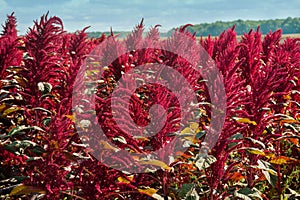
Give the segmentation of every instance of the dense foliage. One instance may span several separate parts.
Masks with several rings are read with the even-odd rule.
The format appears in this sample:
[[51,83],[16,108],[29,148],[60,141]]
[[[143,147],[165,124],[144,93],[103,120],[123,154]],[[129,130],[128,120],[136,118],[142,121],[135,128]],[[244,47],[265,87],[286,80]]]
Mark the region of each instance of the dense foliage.
[[[0,163],[0,197],[8,199],[15,199],[19,197],[23,199],[267,199],[295,199],[299,197],[300,183],[300,148],[299,144],[300,118],[300,39],[287,39],[281,42],[281,30],[269,33],[263,38],[259,29],[244,34],[241,40],[237,41],[235,28],[231,28],[221,33],[218,38],[213,39],[209,37],[199,41],[183,27],[176,30],[167,40],[160,40],[157,26],[151,29],[147,35],[143,37],[143,23],[139,24],[125,40],[119,40],[112,32],[108,37],[114,41],[114,45],[101,49],[102,53],[124,49],[128,52],[107,66],[96,91],[97,99],[96,111],[99,117],[99,123],[110,133],[106,135],[111,139],[119,137],[120,147],[134,151],[140,147],[150,146],[155,149],[164,144],[169,138],[165,135],[175,131],[171,128],[166,130],[159,140],[149,139],[135,140],[125,133],[110,120],[110,96],[122,75],[136,66],[147,63],[161,63],[173,67],[188,78],[191,72],[187,61],[169,52],[156,49],[141,49],[144,43],[155,42],[163,47],[167,45],[182,48],[190,58],[198,57],[193,50],[201,44],[215,62],[223,77],[227,100],[227,109],[224,127],[216,145],[205,157],[201,157],[199,150],[211,118],[210,101],[204,79],[193,82],[198,99],[204,103],[199,105],[200,114],[198,123],[190,123],[188,127],[183,127],[182,137],[188,140],[189,148],[168,163],[152,159],[145,163],[159,166],[160,170],[137,174],[109,168],[90,154],[91,149],[87,148],[80,140],[77,131],[86,131],[86,126],[75,128],[72,106],[72,93],[76,77],[87,55],[97,46],[107,39],[103,34],[100,38],[87,38],[86,29],[73,33],[64,32],[62,20],[57,17],[42,16],[24,36],[17,36],[15,16],[11,14],[7,19],[0,37]],[[147,124],[148,116],[145,112],[152,105],[152,101],[162,100],[168,105],[174,105],[175,111],[168,113],[168,122],[173,121],[178,117],[176,101],[167,89],[158,90],[156,86],[148,86],[136,92],[140,95],[133,95],[132,118],[139,124]],[[105,149],[107,156],[120,160],[113,152],[117,149],[99,140],[99,145]],[[176,37],[179,32],[194,40],[194,44],[185,44]],[[88,73],[96,73],[92,69]]]

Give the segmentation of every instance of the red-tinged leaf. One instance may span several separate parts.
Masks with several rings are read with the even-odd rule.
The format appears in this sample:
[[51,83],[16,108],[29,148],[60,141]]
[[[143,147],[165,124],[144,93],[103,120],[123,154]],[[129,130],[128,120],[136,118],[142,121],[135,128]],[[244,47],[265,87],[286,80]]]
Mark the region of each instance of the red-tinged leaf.
[[[6,108],[6,104],[4,103],[3,102],[0,106],[0,112],[1,112]],[[0,87],[1,89],[1,84]]]
[[231,180],[235,182],[238,182],[244,179],[245,177],[239,172],[234,172],[232,176],[231,175]]
[[299,139],[297,138],[288,138],[288,140],[292,143],[297,146],[299,145]]
[[284,119],[279,121],[280,125],[283,125],[285,123],[299,123],[299,121],[294,119]]
[[266,180],[266,178],[262,173],[257,180],[256,178],[257,183],[258,182],[261,182]]
[[50,147],[54,149],[58,149],[59,147],[59,143],[57,141],[53,140],[51,140],[50,143]]

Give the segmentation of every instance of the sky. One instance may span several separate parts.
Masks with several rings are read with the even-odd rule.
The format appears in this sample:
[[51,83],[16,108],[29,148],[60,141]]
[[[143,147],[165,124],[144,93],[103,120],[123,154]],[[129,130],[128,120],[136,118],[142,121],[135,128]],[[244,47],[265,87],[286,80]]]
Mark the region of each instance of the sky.
[[91,26],[88,31],[109,31],[111,26],[114,31],[129,31],[144,18],[144,23],[147,29],[157,24],[161,25],[160,31],[165,32],[172,28],[188,23],[195,24],[207,22],[224,21],[230,21],[238,19],[249,19],[253,20],[264,19],[271,19],[293,17],[300,17],[300,0],[290,0],[288,1],[276,0],[178,0],[85,0],[13,0],[0,0],[0,24],[4,24],[6,19],[6,15],[15,12],[18,22],[18,29],[21,33],[25,33],[28,27],[33,27],[33,21],[39,18],[48,11],[50,16],[57,16],[63,19],[65,30],[70,31],[80,30],[87,26]]

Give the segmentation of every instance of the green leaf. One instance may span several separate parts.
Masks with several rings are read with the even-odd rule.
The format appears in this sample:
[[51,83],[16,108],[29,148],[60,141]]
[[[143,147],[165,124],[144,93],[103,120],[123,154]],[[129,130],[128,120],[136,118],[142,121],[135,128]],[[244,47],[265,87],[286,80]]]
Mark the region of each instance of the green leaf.
[[25,68],[20,66],[9,66],[6,70],[6,71],[11,72],[18,72],[24,70],[25,70]]
[[184,199],[185,200],[199,200],[200,198],[196,190],[194,189],[196,188],[192,188],[192,189],[187,195]]
[[257,144],[259,144],[264,150],[266,148],[264,144],[260,141],[254,139],[250,137],[246,137],[245,139],[247,139],[251,141],[252,143]]
[[3,148],[13,153],[15,153],[19,155],[23,153],[25,148],[33,147],[37,144],[33,142],[28,140],[24,140],[22,141],[15,141],[9,144],[3,146]]
[[45,148],[44,150],[43,148],[39,146],[34,146],[36,147],[31,148],[29,151],[34,154],[40,156],[45,152]]
[[46,117],[43,121],[42,123],[44,124],[42,125],[49,126],[51,119],[51,117]]
[[246,196],[250,198],[251,197],[255,197],[260,199],[263,200],[263,198],[261,196],[259,191],[255,188],[251,189],[247,187],[245,188],[244,188],[238,191],[238,193]]
[[127,143],[126,139],[122,136],[120,136],[112,138],[113,141],[116,141],[124,144],[128,144]]
[[270,163],[266,161],[260,160],[258,160],[258,168],[265,170],[272,174],[277,176],[277,172],[275,171]]
[[34,58],[29,56],[29,54],[27,52],[23,54],[23,60],[34,60]]
[[0,181],[1,186],[2,186],[7,183],[17,183],[22,181],[28,178],[29,177],[23,176],[15,176],[7,179],[1,180]]
[[36,108],[32,108],[32,110],[36,110],[40,111],[45,112],[51,115],[52,113],[52,112],[44,108],[40,107],[34,107]]
[[199,132],[198,132],[195,137],[197,138],[195,139],[199,139],[203,137],[206,133],[206,132],[207,131],[203,130]]
[[57,98],[55,96],[49,93],[48,94],[44,94],[39,98],[42,99],[43,99],[47,97],[52,98]]
[[238,192],[239,191],[235,191],[234,194],[234,196],[244,200],[252,200],[249,196]]
[[185,184],[187,183],[183,184],[183,186],[179,189],[178,194],[180,197],[185,198],[190,191],[194,188],[194,184]]
[[39,92],[40,90],[43,94],[47,94],[50,93],[52,89],[52,85],[50,83],[44,82],[40,82],[39,81],[38,86]]
[[16,179],[17,182],[20,182],[28,178],[29,177],[23,176],[14,176],[13,179]]
[[18,154],[20,153],[17,153],[17,151],[16,147],[10,144],[5,144],[4,146],[3,144],[3,149],[4,149],[12,153]]
[[230,140],[234,140],[243,139],[243,134],[239,133],[237,133],[233,135],[228,139]]
[[238,191],[238,193],[242,194],[247,195],[255,193],[255,192],[250,189],[251,188],[245,187],[247,188],[244,188]]
[[41,157],[30,157],[25,161],[28,162],[39,160],[43,160],[43,158]]
[[255,197],[256,200],[257,198],[261,200],[263,200],[263,196],[262,198],[261,193],[258,189],[254,188],[253,187],[254,193],[253,194],[249,194],[250,197]]
[[22,126],[17,126],[12,129],[11,130],[7,135],[2,135],[1,134],[0,139],[3,138],[5,138],[20,134],[24,134],[26,132],[24,131],[31,130],[36,130],[44,132],[44,130],[37,126],[33,126],[27,127],[24,125],[20,125]]
[[215,157],[211,155],[201,156],[203,155],[198,155],[196,158],[196,162],[195,164],[198,169],[201,170],[208,168],[211,164],[217,161]]
[[262,169],[262,172],[265,176],[268,182],[274,187],[275,187],[277,182],[278,176],[277,178],[277,173],[273,168],[272,170],[272,165],[269,163],[265,161],[259,160],[258,161],[258,168]]
[[262,170],[262,172],[265,176],[269,183],[274,187],[276,186],[277,180],[278,179],[277,176],[274,175],[268,172],[269,171]]

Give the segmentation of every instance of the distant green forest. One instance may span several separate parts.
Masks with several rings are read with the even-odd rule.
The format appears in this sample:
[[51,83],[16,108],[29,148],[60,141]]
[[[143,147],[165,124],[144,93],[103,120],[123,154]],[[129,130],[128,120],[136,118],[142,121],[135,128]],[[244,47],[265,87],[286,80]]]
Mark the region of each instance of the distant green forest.
[[[217,21],[213,23],[206,23],[196,24],[192,26],[187,28],[187,30],[193,33],[196,32],[196,36],[209,36],[207,35],[217,36],[226,29],[230,28],[235,25],[235,29],[238,35],[241,35],[250,31],[250,29],[255,29],[259,26],[262,33],[265,34],[271,31],[274,31],[281,28],[284,35],[285,34],[289,34],[300,33],[300,18],[293,18],[289,17],[285,19],[258,20],[238,20],[226,22],[222,21]],[[103,33],[109,35],[109,32],[90,32],[89,35],[91,37],[99,37]],[[124,38],[130,32],[124,31],[118,31],[113,34],[119,34],[119,38]],[[175,28],[174,28],[169,31],[161,34],[162,37],[170,36]]]
[[[260,20],[256,21],[252,20],[237,20],[229,22],[225,22],[219,21],[212,23],[208,23],[198,24],[191,27],[188,27],[188,30],[192,32],[196,32],[197,37],[198,36],[207,36],[209,35],[216,36],[218,35],[225,30],[235,25],[236,26],[235,30],[239,36],[245,33],[250,31],[250,29],[255,29],[259,26],[262,33],[265,34],[271,31],[271,30],[274,31],[281,28],[284,34],[300,33],[300,18],[293,18],[289,17],[285,19],[265,20]],[[171,31],[168,32],[171,33]]]

